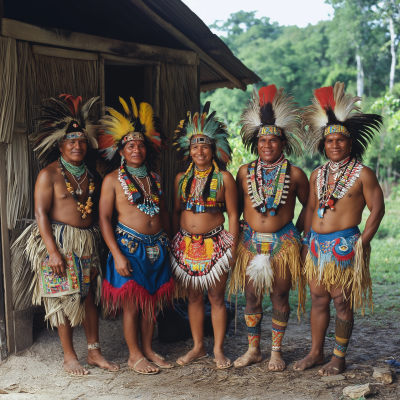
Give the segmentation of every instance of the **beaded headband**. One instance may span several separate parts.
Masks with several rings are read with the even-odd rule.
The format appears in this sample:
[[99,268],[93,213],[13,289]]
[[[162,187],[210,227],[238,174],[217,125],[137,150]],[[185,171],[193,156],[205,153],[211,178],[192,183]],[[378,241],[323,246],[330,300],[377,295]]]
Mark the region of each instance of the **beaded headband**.
[[281,129],[277,127],[272,125],[273,126],[264,126],[260,128],[258,133],[257,137],[260,137],[266,135],[275,135],[281,137],[282,137],[282,133]]
[[192,139],[191,138],[190,145],[199,144],[212,144],[212,140],[208,137],[204,135],[196,137]]
[[65,140],[81,138],[87,139],[85,134],[82,132],[73,132],[65,135],[63,140]]
[[144,135],[138,132],[129,132],[122,140],[122,144],[124,144],[130,141],[137,140],[145,141],[144,140]]
[[339,125],[331,125],[327,127],[326,127],[324,131],[324,137],[325,137],[330,134],[339,133],[340,133],[350,138],[350,135],[348,131],[345,126]]

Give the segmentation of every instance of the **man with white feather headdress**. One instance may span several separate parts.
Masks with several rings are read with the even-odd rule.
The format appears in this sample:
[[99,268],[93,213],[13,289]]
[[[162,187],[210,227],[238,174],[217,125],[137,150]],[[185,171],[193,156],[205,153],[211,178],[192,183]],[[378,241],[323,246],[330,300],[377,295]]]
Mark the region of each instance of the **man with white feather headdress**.
[[[369,271],[370,243],[377,231],[384,214],[384,202],[382,190],[373,171],[361,163],[364,154],[369,143],[382,124],[381,115],[361,113],[361,107],[354,105],[362,99],[344,93],[344,83],[337,82],[334,86],[319,88],[314,91],[313,104],[305,108],[303,116],[303,127],[307,127],[307,147],[312,155],[317,152],[330,159],[327,163],[317,168],[312,174],[310,180],[310,193],[305,215],[304,243],[309,250],[305,258],[304,275],[309,285],[312,299],[311,319],[312,345],[309,355],[294,366],[295,370],[302,370],[324,363],[324,339],[330,320],[330,303],[333,299],[337,314],[335,324],[335,345],[332,360],[318,371],[322,375],[338,375],[345,369],[345,358],[354,323],[353,310],[361,309],[363,315],[366,304],[373,310],[372,297],[372,284]],[[362,214],[366,204],[371,212],[362,235],[358,227],[362,219]]]
[[[237,175],[237,183],[239,199],[239,215],[243,214],[237,252],[237,261],[230,282],[230,294],[237,294],[239,290],[245,291],[246,300],[245,319],[248,332],[249,350],[235,362],[235,367],[243,367],[262,360],[260,347],[261,324],[263,315],[262,302],[264,294],[270,294],[273,306],[272,325],[272,348],[269,369],[273,371],[281,371],[286,367],[282,357],[281,344],[289,318],[289,292],[291,288],[304,287],[300,283],[301,278],[300,233],[303,229],[304,215],[303,209],[295,226],[292,222],[297,197],[302,205],[306,205],[308,197],[308,181],[304,172],[289,162],[284,155],[301,154],[301,124],[299,107],[293,102],[293,98],[285,93],[283,88],[277,89],[274,84],[260,89],[258,94],[255,90],[241,117],[243,144],[259,157],[252,162],[241,167]],[[299,291],[299,307],[303,307],[304,293]]]

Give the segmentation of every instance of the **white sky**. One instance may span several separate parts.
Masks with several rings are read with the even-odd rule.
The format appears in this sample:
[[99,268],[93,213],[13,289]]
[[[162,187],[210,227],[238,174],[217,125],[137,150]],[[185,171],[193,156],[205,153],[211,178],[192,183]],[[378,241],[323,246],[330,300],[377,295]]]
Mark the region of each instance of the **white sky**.
[[324,0],[181,0],[204,21],[206,25],[210,25],[216,20],[227,20],[230,14],[242,10],[249,12],[257,10],[256,17],[269,17],[272,22],[277,22],[281,25],[296,25],[303,28],[309,24],[316,24],[318,21],[331,19],[333,15],[333,11],[332,7],[324,2]]

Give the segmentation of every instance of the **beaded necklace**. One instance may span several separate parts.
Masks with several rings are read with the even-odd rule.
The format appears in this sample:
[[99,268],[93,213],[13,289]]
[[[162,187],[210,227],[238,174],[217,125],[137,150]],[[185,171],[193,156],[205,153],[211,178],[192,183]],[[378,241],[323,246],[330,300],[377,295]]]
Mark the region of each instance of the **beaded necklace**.
[[71,194],[78,205],[77,210],[82,214],[82,218],[85,219],[92,211],[91,207],[94,205],[91,200],[95,187],[93,177],[87,170],[87,172],[89,175],[89,195],[85,205],[79,202],[77,195],[74,190],[67,177],[64,170],[62,161],[60,156],[59,163],[61,174],[63,175],[68,192]]
[[63,165],[67,170],[69,172],[79,180],[80,180],[80,178],[86,171],[86,166],[84,161],[81,162],[83,163],[79,166],[76,166],[65,161],[61,154],[60,159]]
[[[188,169],[181,179],[180,184],[180,189],[179,193],[183,202],[186,202],[186,210],[195,212],[196,213],[203,213],[215,208],[217,205],[217,192],[222,183],[222,175],[214,159],[211,167],[204,171],[200,171],[191,163]],[[210,193],[206,200],[203,199],[203,193],[209,176],[212,171],[212,176],[210,186]],[[191,186],[190,192],[186,200],[186,188],[189,180],[194,173],[194,177]]]
[[354,184],[363,169],[363,165],[355,157],[349,162],[349,158],[340,163],[335,164],[340,164],[334,176],[334,181],[333,188],[329,187],[328,181],[329,179],[329,169],[332,168],[332,163],[330,160],[318,170],[317,181],[317,191],[319,203],[319,207],[317,213],[320,218],[324,217],[325,208],[329,207],[333,212],[335,201],[342,198]]
[[145,178],[147,175],[147,167],[145,163],[140,167],[138,168],[131,167],[128,165],[126,165],[126,170],[133,176],[135,176],[139,178]]
[[[285,190],[289,188],[290,178],[286,173],[288,168],[288,160],[283,158],[283,153],[280,158],[273,164],[266,164],[266,168],[263,168],[263,163],[260,157],[249,165],[247,178],[249,195],[255,209],[263,214],[268,210],[271,216],[275,216],[277,208],[281,204],[285,204],[288,192],[289,191]],[[266,173],[264,169],[271,170],[270,172]]]
[[125,169],[125,165],[121,165],[118,174],[118,178],[125,193],[128,198],[128,200],[132,205],[136,204],[139,210],[143,212],[152,217],[160,212],[159,203],[160,205],[161,187],[160,182],[156,179],[155,175],[151,172],[150,173],[156,182],[158,191],[158,195],[151,192],[151,182],[147,173],[146,176],[147,182],[149,186],[149,193],[147,193],[143,184],[135,175],[131,175],[137,185],[142,189],[144,199],[142,203],[138,204],[137,205],[137,201],[141,196],[141,195],[137,188],[130,179]]

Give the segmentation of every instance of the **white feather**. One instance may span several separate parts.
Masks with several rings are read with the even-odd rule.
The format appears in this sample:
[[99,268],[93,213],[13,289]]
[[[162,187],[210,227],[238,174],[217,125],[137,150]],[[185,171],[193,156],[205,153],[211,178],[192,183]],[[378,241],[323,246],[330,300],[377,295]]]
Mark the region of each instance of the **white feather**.
[[256,291],[256,295],[260,296],[264,288],[266,287],[267,293],[272,292],[272,287],[274,279],[274,272],[272,267],[270,255],[268,254],[258,254],[252,259],[247,267],[246,274],[250,279],[248,280],[253,282],[253,285]]

